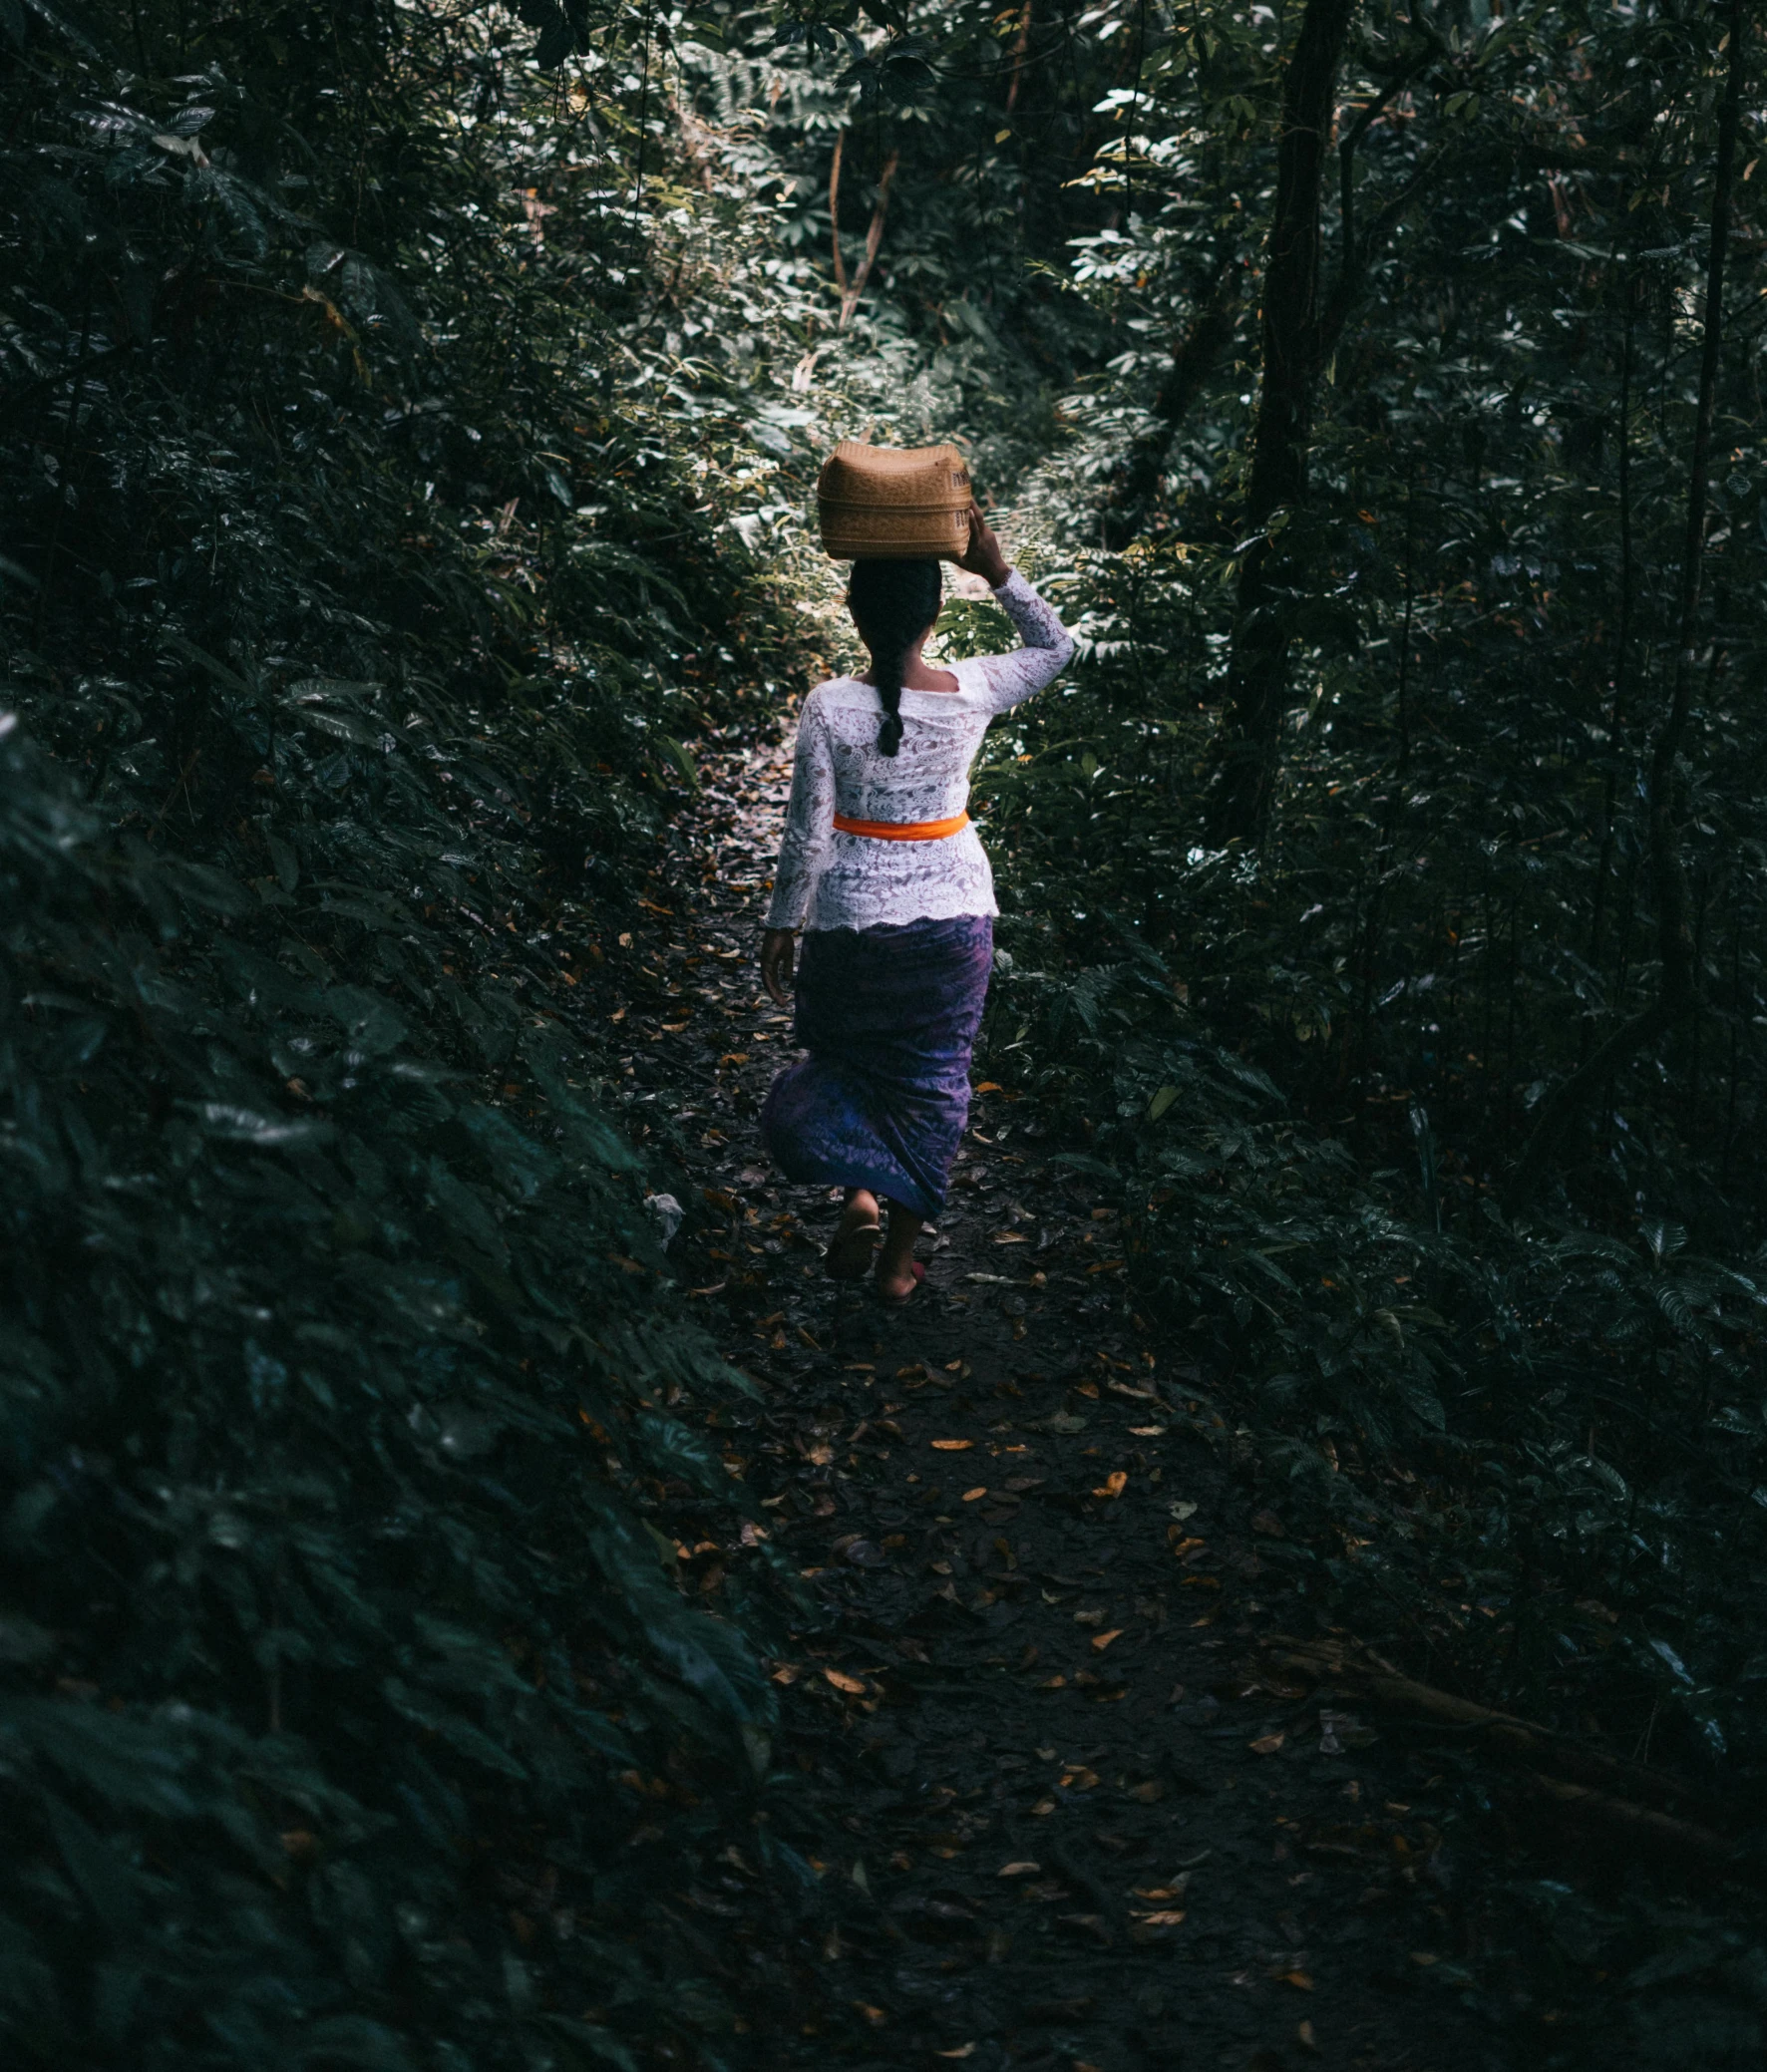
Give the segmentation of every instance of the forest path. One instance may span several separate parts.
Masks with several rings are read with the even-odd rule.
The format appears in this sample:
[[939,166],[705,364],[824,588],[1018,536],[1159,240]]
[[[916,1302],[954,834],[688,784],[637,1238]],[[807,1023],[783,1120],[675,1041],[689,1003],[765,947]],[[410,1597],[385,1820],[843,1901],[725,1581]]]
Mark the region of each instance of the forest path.
[[[825,1615],[775,1666],[785,1713],[773,1760],[793,1767],[851,1853],[817,1867],[842,1918],[807,1977],[750,2018],[780,2062],[1130,2072],[1147,2065],[1476,2072],[1505,2062],[1490,2026],[1464,2008],[1424,1767],[1352,1727],[1323,1747],[1318,1698],[1261,1685],[1238,1668],[1262,1635],[1300,1617],[1283,1522],[1258,1494],[1248,1439],[1225,1420],[1180,1346],[1158,1342],[1126,1301],[1114,1217],[1009,1090],[979,1094],[921,1296],[899,1311],[822,1277],[819,1246],[834,1218],[828,1191],[783,1186],[761,1150],[753,1120],[772,1076],[792,1055],[789,1021],[759,989],[755,952],[790,772],[788,750],[764,745],[704,757],[705,795],[684,818],[612,975],[636,980],[620,1008],[631,1123],[682,1147],[692,1200],[670,1263],[727,1357],[762,1384],[763,1404],[715,1435]],[[748,1915],[759,1894],[738,1863],[685,1900],[712,1916]],[[745,1556],[707,1543],[686,1566],[710,1594]]]

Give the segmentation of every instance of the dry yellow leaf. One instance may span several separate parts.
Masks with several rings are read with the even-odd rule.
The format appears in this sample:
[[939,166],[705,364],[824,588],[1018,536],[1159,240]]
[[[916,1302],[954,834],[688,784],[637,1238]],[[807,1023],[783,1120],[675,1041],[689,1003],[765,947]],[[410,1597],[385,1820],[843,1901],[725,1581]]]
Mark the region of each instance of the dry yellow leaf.
[[1040,1865],[1031,1861],[1015,1861],[1002,1867],[996,1875],[1000,1878],[1014,1878],[1035,1874],[1040,1871]]
[[1101,1652],[1110,1646],[1115,1639],[1121,1636],[1123,1629],[1113,1629],[1103,1633],[1095,1635],[1090,1643],[1093,1650]]
[[937,2052],[933,2054],[942,2059],[953,2060],[968,2059],[977,2047],[973,2041],[955,2049]]
[[881,2007],[856,2000],[853,2005],[867,2023],[873,2026],[884,2026],[887,2018],[884,2010]]
[[1187,1917],[1186,1910],[1162,1910],[1139,1916],[1144,1924],[1150,1926],[1175,1926],[1182,1923]]
[[1263,1756],[1273,1755],[1283,1746],[1286,1738],[1283,1732],[1277,1731],[1265,1734],[1251,1741],[1248,1746],[1251,1751]]
[[1120,1497],[1127,1484],[1128,1478],[1126,1471],[1113,1471],[1102,1486],[1096,1488],[1091,1492],[1095,1497],[1113,1499]]
[[1306,2019],[1297,2024],[1296,2039],[1308,2051],[1316,2051],[1318,2047],[1312,2023]]
[[837,1669],[825,1667],[823,1673],[826,1680],[836,1688],[846,1693],[856,1695],[864,1695],[867,1687],[863,1680]]
[[1283,1981],[1299,1989],[1311,1991],[1314,1987],[1314,1979],[1307,1973],[1300,1970],[1291,1970],[1282,1974]]
[[986,1496],[988,1492],[986,1486],[978,1486],[963,1493],[962,1502],[967,1503],[972,1503]]
[[937,1439],[929,1442],[933,1450],[956,1452],[970,1449],[974,1443],[971,1439]]

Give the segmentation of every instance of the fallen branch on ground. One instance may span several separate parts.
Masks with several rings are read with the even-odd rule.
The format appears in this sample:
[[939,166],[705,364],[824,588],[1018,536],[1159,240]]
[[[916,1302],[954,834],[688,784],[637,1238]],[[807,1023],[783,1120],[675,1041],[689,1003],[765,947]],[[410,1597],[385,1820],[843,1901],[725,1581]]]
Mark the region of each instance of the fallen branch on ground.
[[1727,1816],[1705,1796],[1663,1773],[1604,1754],[1556,1731],[1408,1678],[1372,1651],[1273,1634],[1257,1659],[1260,1668],[1330,1686],[1375,1709],[1456,1729],[1496,1755],[1523,1764],[1522,1782],[1573,1822],[1677,1861],[1710,1870],[1744,1870],[1731,1837],[1682,1816],[1689,1811],[1717,1821]]

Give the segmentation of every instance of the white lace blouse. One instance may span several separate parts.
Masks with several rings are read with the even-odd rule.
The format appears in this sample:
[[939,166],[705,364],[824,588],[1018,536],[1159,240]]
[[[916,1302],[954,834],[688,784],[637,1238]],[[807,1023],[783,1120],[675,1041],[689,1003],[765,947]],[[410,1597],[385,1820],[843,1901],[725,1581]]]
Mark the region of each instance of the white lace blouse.
[[959,687],[953,692],[901,691],[903,736],[895,758],[882,756],[876,745],[883,708],[877,689],[850,676],[826,681],[808,695],[801,711],[786,827],[766,925],[771,928],[859,928],[930,918],[997,914],[989,863],[973,824],[941,840],[899,841],[845,834],[832,828],[835,813],[852,820],[913,824],[953,818],[967,808],[969,770],[991,718],[1046,687],[1067,663],[1074,645],[1054,611],[1016,570],[993,592],[1026,643],[1015,652],[969,659],[949,665]]

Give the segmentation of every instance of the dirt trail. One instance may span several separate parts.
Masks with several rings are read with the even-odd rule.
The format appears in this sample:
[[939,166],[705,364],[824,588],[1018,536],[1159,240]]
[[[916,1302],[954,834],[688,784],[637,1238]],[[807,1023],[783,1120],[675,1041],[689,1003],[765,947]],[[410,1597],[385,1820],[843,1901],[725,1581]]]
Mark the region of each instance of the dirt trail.
[[[622,1009],[630,1122],[686,1145],[690,1217],[669,1254],[693,1307],[767,1393],[758,1417],[717,1435],[792,1564],[808,1577],[828,1616],[778,1662],[786,1719],[777,1749],[851,1847],[818,1873],[841,1884],[844,1920],[819,1956],[822,2005],[802,1989],[772,2015],[781,2060],[1124,2072],[1145,2066],[1337,2067],[1479,2072],[1510,2062],[1493,2027],[1463,2004],[1448,1856],[1438,1849],[1429,1768],[1349,1721],[1324,1732],[1317,1695],[1258,1686],[1240,1667],[1263,1632],[1313,1628],[1290,1581],[1298,1556],[1242,1435],[1179,1346],[1152,1335],[1128,1302],[1113,1220],[1010,1089],[980,1094],[920,1298],[899,1312],[823,1279],[817,1253],[832,1216],[825,1191],[783,1187],[759,1150],[753,1119],[771,1076],[792,1053],[788,1020],[760,993],[753,960],[790,765],[781,749],[707,758],[705,799],[683,824],[620,969],[647,974]],[[712,1915],[741,1913],[751,1893],[740,1866],[688,1901]],[[708,1544],[689,1567],[717,1591],[732,1556]]]

